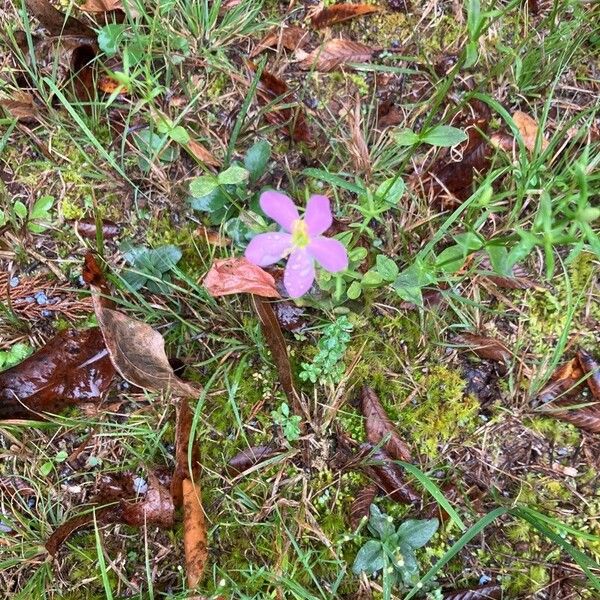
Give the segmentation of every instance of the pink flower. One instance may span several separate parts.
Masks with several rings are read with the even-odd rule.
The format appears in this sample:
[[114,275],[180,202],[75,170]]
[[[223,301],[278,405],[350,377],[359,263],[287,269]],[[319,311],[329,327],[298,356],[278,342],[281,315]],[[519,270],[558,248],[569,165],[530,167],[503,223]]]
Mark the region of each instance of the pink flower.
[[284,285],[290,297],[295,298],[302,296],[310,289],[315,278],[315,259],[324,270],[334,273],[345,270],[349,264],[346,248],[338,240],[327,238],[322,235],[332,224],[332,216],[329,199],[325,196],[313,195],[308,201],[303,220],[299,215],[297,208],[289,197],[279,192],[267,191],[260,196],[260,205],[264,213],[277,222],[283,228],[281,232],[260,234],[252,239],[246,250],[245,255],[250,262],[262,267],[273,264],[289,255],[284,274]]

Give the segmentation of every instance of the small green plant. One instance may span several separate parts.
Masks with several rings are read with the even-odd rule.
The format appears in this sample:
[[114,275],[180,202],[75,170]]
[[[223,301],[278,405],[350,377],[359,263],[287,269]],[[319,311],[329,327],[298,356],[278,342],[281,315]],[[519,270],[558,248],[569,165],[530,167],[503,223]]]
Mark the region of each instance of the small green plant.
[[41,476],[44,477],[48,476],[52,471],[55,465],[63,463],[67,460],[69,456],[68,452],[61,450],[56,455],[53,460],[45,461],[41,466],[39,470]]
[[27,344],[21,343],[16,343],[8,350],[4,351],[0,351],[0,371],[11,367],[19,363],[29,356],[32,352],[32,350]]
[[275,424],[281,427],[284,437],[290,442],[296,441],[300,436],[300,427],[301,417],[297,415],[290,415],[290,409],[287,403],[283,402],[277,410],[270,413]]
[[439,147],[452,147],[467,140],[468,136],[463,130],[450,126],[442,125],[438,125],[434,127],[418,134],[408,128],[401,129],[394,134],[394,141],[400,146],[414,146],[423,143]]
[[330,383],[334,384],[340,381],[345,371],[343,360],[353,327],[346,316],[341,316],[333,323],[325,327],[317,346],[319,351],[311,363],[302,363],[302,369],[299,375],[303,381]]
[[172,280],[169,272],[173,269],[181,258],[182,254],[180,249],[172,245],[168,245],[152,249],[141,246],[137,247],[126,241],[121,244],[121,250],[126,260],[134,268],[125,270],[123,274],[123,279],[132,290],[138,290],[144,287],[153,293],[162,294],[167,293]]
[[416,556],[415,550],[426,545],[438,529],[439,523],[437,519],[421,520],[406,520],[396,530],[391,517],[381,512],[377,506],[372,504],[370,508],[370,515],[367,528],[373,537],[365,542],[356,555],[353,567],[354,574],[359,574],[364,571],[368,575],[373,575],[382,570],[386,584],[391,587],[395,585],[414,586],[419,580],[419,567]]
[[[15,229],[19,228],[25,223],[28,230],[34,233],[41,233],[47,229],[51,220],[51,216],[50,211],[54,203],[54,197],[49,195],[42,195],[34,204],[30,211],[26,205],[19,200],[15,201],[9,213],[9,218],[12,222]],[[0,217],[0,226],[2,223],[2,217]],[[3,220],[6,221],[6,216]]]

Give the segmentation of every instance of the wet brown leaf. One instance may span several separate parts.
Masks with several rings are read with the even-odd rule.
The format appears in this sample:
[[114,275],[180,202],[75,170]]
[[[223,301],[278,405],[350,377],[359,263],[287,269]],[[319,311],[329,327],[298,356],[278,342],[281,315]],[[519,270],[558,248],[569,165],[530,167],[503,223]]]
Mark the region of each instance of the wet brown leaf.
[[243,257],[216,260],[203,280],[203,286],[214,297],[239,293],[249,293],[267,297],[279,298],[280,296],[275,287],[275,280],[270,274]]
[[366,62],[370,60],[378,49],[356,41],[341,39],[331,39],[323,44],[323,46],[317,48],[310,54],[299,64],[300,68],[305,70],[316,69],[317,71],[328,72],[333,70],[347,63]]
[[266,341],[272,355],[273,360],[277,368],[280,383],[295,414],[302,415],[302,411],[300,407],[293,380],[293,377],[285,340],[271,304],[268,300],[263,297],[256,295],[252,295],[252,303],[261,323],[261,328]]
[[577,355],[582,371],[588,376],[586,382],[592,393],[595,399],[600,401],[600,365],[586,350],[580,350]]
[[578,357],[577,356],[572,359],[558,368],[553,374],[550,381],[540,392],[538,396],[539,401],[543,404],[551,403],[561,399],[564,400],[575,395],[583,389],[585,384],[582,381],[584,374]]
[[210,166],[216,167],[220,167],[221,163],[213,154],[197,141],[191,139],[185,146],[186,151],[199,160],[204,163]]
[[396,502],[404,503],[417,504],[421,499],[420,494],[405,481],[404,473],[401,467],[392,461],[389,455],[381,448],[375,449],[372,443],[365,443],[360,446],[361,455],[368,460],[368,463],[362,467],[365,472],[380,489],[388,496]]
[[201,467],[200,456],[200,449],[199,444],[194,441],[191,446],[191,455],[190,452],[190,438],[193,419],[193,414],[187,399],[181,398],[178,403],[177,408],[176,441],[176,449],[175,466],[171,482],[171,493],[174,500],[175,506],[180,507],[183,502],[183,492],[182,483],[184,479],[190,479],[195,481],[199,479]]
[[43,413],[58,413],[67,407],[82,402],[99,402],[104,396],[114,378],[115,371],[112,365],[99,328],[95,327],[85,330],[67,330],[60,333],[52,339],[42,348],[19,364],[0,373],[0,419],[17,419],[22,418],[38,420],[43,417]]
[[[534,152],[539,127],[536,121],[531,117],[525,113],[520,111],[517,111],[511,116],[520,133],[525,146],[530,152]],[[541,150],[543,151],[548,147],[548,142],[542,135],[541,142]]]
[[552,408],[557,409],[560,407],[566,407],[564,411],[553,410],[540,413],[545,414],[572,424],[579,428],[592,433],[600,433],[600,411],[592,407],[576,408],[569,409],[569,405],[573,405],[573,401],[567,401],[565,402],[555,402]]
[[411,452],[409,447],[403,439],[401,438],[380,402],[377,396],[372,388],[366,386],[362,388],[360,396],[360,409],[365,419],[365,427],[368,441],[374,445],[378,445],[385,437],[389,438],[383,447],[391,458],[407,462],[411,460]]
[[47,0],[25,0],[25,4],[30,15],[35,17],[46,30],[53,36],[63,36],[67,35],[84,36],[92,39],[96,38],[95,31],[74,17],[70,16],[68,17],[57,9]]
[[306,328],[308,321],[303,308],[298,306],[294,302],[288,301],[279,301],[272,304],[272,307],[275,313],[280,326],[284,330],[296,333],[302,332]]
[[340,3],[325,8],[314,15],[311,19],[312,26],[317,29],[323,28],[358,17],[374,13],[380,10],[377,6],[369,4],[360,4]]
[[502,591],[501,586],[493,584],[487,585],[444,593],[444,600],[499,600],[502,596]]
[[281,449],[274,445],[267,445],[263,446],[250,447],[240,452],[230,459],[228,463],[227,472],[231,475],[237,475],[270,458],[280,453]]
[[38,120],[39,112],[34,102],[33,94],[23,91],[17,91],[10,97],[0,98],[0,106],[12,117],[20,121],[27,122],[34,122]]
[[354,530],[359,526],[363,519],[369,517],[370,507],[378,493],[378,486],[375,484],[370,484],[360,489],[351,505],[349,520],[351,528]]
[[503,343],[496,339],[467,333],[463,333],[455,337],[455,342],[466,345],[472,351],[481,358],[502,363],[508,363],[512,356],[509,350]]
[[17,497],[22,498],[29,498],[35,496],[35,491],[29,483],[20,477],[10,476],[0,476],[0,491],[4,498],[16,499]]
[[[300,105],[296,108],[280,108],[274,107],[265,114],[265,118],[270,122],[281,126],[289,137],[297,142],[311,142],[312,136],[306,118],[304,108]],[[262,106],[270,105],[276,101],[285,104],[297,102],[295,93],[290,89],[285,81],[267,70],[262,70],[257,95],[259,102]],[[248,66],[252,71],[256,71],[256,65],[248,60]]]
[[[174,506],[170,493],[159,481],[157,477],[151,473],[148,477],[148,487],[145,493],[139,497],[134,482],[135,475],[130,473],[120,473],[105,479],[94,501],[96,507],[95,511],[72,518],[61,525],[53,532],[44,546],[51,555],[55,555],[63,543],[77,530],[93,524],[95,515],[96,521],[100,524],[120,523],[137,527],[147,524],[167,528],[173,526]],[[100,506],[115,501],[119,502],[113,506]]]
[[299,48],[303,49],[308,41],[309,37],[309,31],[297,26],[284,26],[283,28],[277,27],[268,32],[262,40],[258,43],[249,56],[254,57],[268,48],[276,48],[280,45],[284,48],[292,52]]
[[[94,219],[82,219],[75,222],[75,226],[78,233],[83,238],[95,240],[97,231],[96,222]],[[120,234],[120,225],[110,220],[106,219],[101,221],[102,235],[103,239],[114,239]]]
[[190,479],[183,479],[182,484],[184,521],[183,525],[184,531],[184,547],[188,588],[195,588],[201,580],[208,560],[207,532],[204,512],[202,506],[200,486]]

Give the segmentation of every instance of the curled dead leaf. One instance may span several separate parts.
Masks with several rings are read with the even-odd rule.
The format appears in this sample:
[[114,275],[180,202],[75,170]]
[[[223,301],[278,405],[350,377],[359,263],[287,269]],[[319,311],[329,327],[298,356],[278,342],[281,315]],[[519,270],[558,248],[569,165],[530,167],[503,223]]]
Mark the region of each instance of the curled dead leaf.
[[[97,225],[95,219],[82,219],[75,222],[75,227],[78,234],[82,237],[88,239],[95,240],[97,233]],[[101,221],[101,230],[103,239],[114,239],[120,234],[120,225],[110,220],[106,219]]]
[[600,401],[600,365],[593,357],[590,353],[582,349],[578,352],[577,357],[582,370],[587,376],[586,382],[596,400]]
[[314,50],[299,64],[300,68],[305,70],[316,69],[317,71],[328,72],[348,63],[353,63],[368,62],[379,49],[355,41],[343,39],[331,39],[319,47]]
[[360,489],[351,505],[350,510],[349,520],[351,528],[355,530],[363,520],[368,518],[370,510],[370,506],[373,502],[378,492],[378,486],[375,484],[368,484],[368,485]]
[[316,14],[312,16],[311,21],[313,27],[317,29],[323,28],[358,17],[374,13],[380,10],[376,5],[368,4],[362,4],[340,3],[324,8]]
[[276,289],[274,278],[261,268],[242,257],[228,259],[216,260],[206,275],[202,283],[206,290],[214,297],[239,293],[248,293],[268,297],[279,298],[280,296]]
[[505,345],[497,339],[467,333],[463,333],[454,338],[457,343],[465,345],[479,357],[487,360],[491,360],[502,363],[508,363],[512,357],[511,353]]
[[73,16],[67,16],[58,10],[47,0],[25,0],[25,4],[30,15],[35,17],[46,30],[53,36],[66,36],[70,35],[79,36],[84,36],[91,39],[95,39],[96,35],[93,29],[84,24]]
[[182,484],[184,523],[184,545],[187,583],[189,588],[195,588],[201,580],[207,563],[208,553],[207,533],[205,517],[202,505],[200,486],[190,479],[183,479]]
[[217,167],[221,167],[221,162],[209,151],[202,145],[198,142],[193,139],[191,139],[185,146],[186,151],[194,157],[206,164],[210,166]]
[[303,49],[308,41],[309,35],[309,31],[297,26],[284,26],[275,28],[268,32],[252,51],[249,56],[252,58],[269,48],[276,48],[280,46],[292,52],[299,48]]
[[[533,152],[535,148],[539,129],[538,123],[531,117],[525,113],[520,111],[517,111],[511,116],[520,133],[526,148],[531,152]],[[540,147],[543,152],[548,146],[548,142],[542,134],[541,138]]]
[[266,445],[247,448],[240,452],[230,459],[228,463],[227,470],[230,475],[238,475],[264,461],[282,452],[276,445]]

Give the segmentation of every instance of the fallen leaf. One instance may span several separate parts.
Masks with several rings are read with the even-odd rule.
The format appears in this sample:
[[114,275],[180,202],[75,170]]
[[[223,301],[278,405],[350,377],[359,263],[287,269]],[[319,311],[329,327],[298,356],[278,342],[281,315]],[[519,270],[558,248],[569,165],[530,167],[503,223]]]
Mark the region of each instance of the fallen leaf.
[[53,36],[64,36],[69,35],[80,36],[84,36],[88,38],[95,39],[96,35],[93,29],[84,24],[73,16],[67,16],[58,10],[47,0],[25,0],[25,4],[30,14],[35,17],[46,30]]
[[357,92],[356,96],[354,110],[348,113],[348,117],[351,134],[351,138],[347,146],[352,160],[355,171],[365,174],[366,178],[370,177],[372,168],[369,149],[362,131],[361,124],[360,96]]
[[[75,517],[65,522],[55,530],[45,544],[47,551],[54,557],[62,544],[76,531],[94,523],[94,517],[99,524],[120,523],[136,527],[140,527],[146,524],[167,528],[173,526],[174,506],[170,493],[159,481],[155,474],[149,473],[148,478],[148,487],[144,494],[139,493],[139,485],[135,485],[137,477],[131,473],[121,473],[105,478],[94,500],[95,511]],[[114,501],[119,502],[112,506],[101,506]]]
[[300,68],[305,70],[316,69],[317,71],[328,72],[333,70],[345,64],[355,62],[365,62],[369,61],[378,49],[358,42],[342,39],[331,39],[316,49],[310,54],[299,64]]
[[378,486],[375,484],[368,484],[368,485],[360,489],[351,505],[350,510],[349,521],[350,525],[353,530],[357,529],[363,520],[364,519],[368,519],[370,512],[370,507],[378,493]]
[[281,27],[277,27],[268,32],[252,51],[249,56],[254,57],[266,49],[281,46],[292,52],[299,48],[303,49],[308,40],[309,34],[308,30],[302,28],[297,26],[285,26]]
[[12,476],[0,476],[0,491],[2,494],[3,498],[7,498],[11,500],[18,498],[17,497],[25,499],[35,496],[35,490],[29,483],[20,477]]
[[200,446],[194,441],[191,446],[191,455],[190,452],[190,440],[193,418],[188,399],[181,398],[178,403],[177,408],[176,441],[176,449],[175,466],[171,482],[171,492],[176,506],[181,506],[183,502],[183,492],[182,483],[184,479],[190,479],[195,481],[199,479],[201,466],[200,459]]
[[417,504],[421,499],[419,493],[406,482],[402,468],[392,460],[390,456],[381,448],[376,448],[372,443],[365,443],[360,446],[361,455],[369,461],[363,464],[362,469],[381,490],[389,497],[397,502],[404,503]]
[[585,384],[583,382],[584,372],[581,366],[578,356],[575,357],[558,368],[553,374],[550,381],[540,392],[538,396],[539,401],[543,404],[547,404],[572,397],[584,389]]
[[184,520],[183,526],[184,530],[184,547],[188,588],[195,588],[201,580],[208,560],[208,551],[206,523],[201,501],[201,491],[199,486],[190,479],[184,479],[182,483]]
[[[77,233],[82,237],[88,239],[96,240],[97,228],[95,219],[82,219],[74,222]],[[114,239],[120,234],[120,226],[116,223],[107,219],[101,220],[102,239]]]
[[455,342],[465,345],[478,356],[483,359],[490,360],[502,363],[507,363],[511,360],[512,356],[511,352],[506,347],[503,343],[496,339],[467,333],[463,333],[455,337]]
[[201,224],[194,233],[204,239],[207,243],[214,246],[223,247],[228,247],[232,242],[232,240],[226,236],[222,235],[216,231],[212,230],[208,228]]
[[386,438],[388,438],[383,447],[391,458],[407,462],[411,460],[411,452],[409,447],[404,440],[400,437],[373,389],[367,386],[362,388],[360,395],[360,409],[365,419],[365,428],[368,440],[372,445],[377,445]]
[[123,0],[87,0],[78,7],[84,12],[99,13],[110,12],[118,10],[123,12],[124,10]]
[[294,385],[292,371],[287,350],[287,346],[271,304],[268,300],[263,297],[256,295],[252,295],[252,303],[260,320],[261,328],[266,341],[277,369],[280,383],[295,414],[302,416],[302,412]]
[[198,142],[191,138],[185,146],[185,148],[191,155],[207,165],[215,167],[221,167],[221,162],[217,158],[213,156],[211,152]]
[[161,334],[145,323],[102,305],[95,293],[94,304],[97,319],[109,354],[114,367],[126,381],[141,388],[157,392],[164,392],[187,398],[197,398],[201,393],[198,388],[181,380],[175,375],[164,350],[164,339]]
[[[592,407],[576,408],[568,408],[574,403],[571,400],[567,401],[554,403],[553,410],[543,411],[539,414],[546,414],[555,418],[570,423],[579,428],[592,433],[600,433],[600,411]],[[557,410],[563,408],[566,410]]]
[[12,117],[20,121],[27,122],[34,122],[38,120],[39,116],[39,112],[34,102],[33,94],[23,91],[17,91],[10,97],[0,98],[0,106]]
[[338,23],[358,17],[374,13],[380,10],[377,6],[369,4],[360,4],[340,3],[325,8],[314,15],[311,19],[312,26],[317,29],[328,27]]
[[22,418],[38,420],[45,417],[43,413],[58,413],[68,406],[83,402],[99,402],[104,396],[114,378],[115,371],[112,365],[99,328],[95,327],[85,330],[67,330],[60,333],[49,341],[45,346],[19,364],[0,373],[0,419],[17,419]]
[[445,592],[443,596],[444,600],[499,600],[502,596],[502,591],[501,586],[494,584],[490,584],[477,587],[449,592]]
[[[517,111],[511,116],[520,133],[526,148],[532,153],[535,149],[539,126],[535,120],[524,112]],[[548,146],[548,142],[542,134],[541,141],[541,150],[544,151]]]
[[238,475],[268,459],[280,453],[281,449],[274,445],[266,445],[247,448],[237,454],[228,461],[227,472],[231,475]]
[[273,303],[272,306],[280,326],[284,330],[295,333],[299,333],[305,330],[308,322],[304,309],[298,306],[293,302],[284,300]]
[[275,287],[275,280],[270,274],[243,257],[216,260],[203,280],[203,285],[210,295],[215,297],[239,293],[247,293],[256,294],[261,296],[278,298],[280,296]]
[[577,355],[581,368],[587,376],[586,382],[592,393],[595,399],[600,400],[600,365],[586,350],[580,350]]
[[[264,115],[269,122],[281,126],[292,139],[297,142],[310,142],[312,137],[303,107],[299,104],[297,108],[281,108],[273,107]],[[276,101],[286,105],[297,102],[295,93],[291,91],[285,81],[267,70],[262,70],[259,85],[257,89],[257,97],[262,106],[272,106]],[[248,66],[252,71],[256,71],[256,65],[248,60]]]
[[509,289],[534,289],[545,290],[544,286],[536,280],[530,272],[524,267],[520,265],[514,265],[511,276],[502,276],[493,274],[493,269],[490,261],[488,257],[480,253],[476,254],[480,260],[479,267],[486,272],[483,277],[498,287]]

